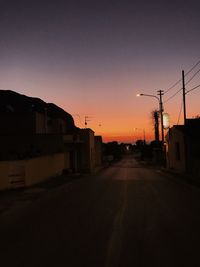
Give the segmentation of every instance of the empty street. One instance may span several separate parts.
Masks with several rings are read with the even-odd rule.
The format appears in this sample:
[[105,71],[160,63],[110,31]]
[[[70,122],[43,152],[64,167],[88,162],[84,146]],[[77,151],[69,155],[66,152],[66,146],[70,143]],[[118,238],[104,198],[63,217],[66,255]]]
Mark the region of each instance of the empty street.
[[200,215],[199,211],[200,205],[200,189],[184,182],[177,178],[158,169],[149,167],[137,162],[132,156],[128,156],[119,162],[93,175],[84,176],[61,183],[54,187],[37,186],[18,193],[13,192],[14,197],[10,194],[1,196],[2,209],[0,216],[0,254],[2,267],[46,267],[52,266],[56,267],[67,266],[107,267],[150,266],[168,267],[175,266],[199,266]]

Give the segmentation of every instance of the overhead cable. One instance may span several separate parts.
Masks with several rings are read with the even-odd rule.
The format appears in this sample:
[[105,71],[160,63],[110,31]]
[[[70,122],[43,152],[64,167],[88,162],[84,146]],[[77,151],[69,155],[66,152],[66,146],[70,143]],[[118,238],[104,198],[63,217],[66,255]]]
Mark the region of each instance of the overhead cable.
[[[167,93],[182,81],[182,79],[179,79],[179,80],[166,90],[165,91],[165,95]],[[187,76],[191,71],[192,73],[192,70],[196,68],[200,63],[200,59],[198,62],[193,65],[193,67],[184,75]]]
[[165,91],[165,95],[167,93],[172,89],[183,80],[181,79],[179,80],[173,85]]
[[186,85],[200,72],[200,68],[186,83],[185,85]]
[[189,74],[194,68],[200,64],[200,60],[185,74],[185,76]]
[[200,88],[200,85],[199,85],[195,86],[196,87],[189,89],[191,90],[186,91],[186,94],[198,88],[199,86]]
[[181,87],[179,90],[170,97],[165,101],[163,102],[166,103],[178,94],[182,89]]

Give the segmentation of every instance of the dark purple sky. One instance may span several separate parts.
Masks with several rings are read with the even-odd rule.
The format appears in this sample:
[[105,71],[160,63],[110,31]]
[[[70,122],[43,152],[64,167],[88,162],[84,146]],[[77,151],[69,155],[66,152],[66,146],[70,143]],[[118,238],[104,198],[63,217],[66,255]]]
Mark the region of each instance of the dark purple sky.
[[[135,93],[139,90],[148,93],[154,93],[159,89],[166,89],[180,78],[182,69],[188,70],[199,59],[200,37],[200,1],[146,1],[108,0],[90,1],[84,0],[80,1],[28,1],[8,1],[0,1],[0,87],[4,89],[12,89],[25,94],[40,97],[50,102],[55,102],[71,113],[78,113],[82,117],[90,115],[95,117],[92,127],[100,122],[106,126],[102,131],[110,134],[119,122],[118,111],[121,117],[120,123],[128,130],[127,125],[131,123],[135,127],[143,127],[137,119],[144,120],[148,128],[149,122],[148,114],[152,108],[153,102],[135,99]],[[175,123],[179,110],[180,99],[176,100],[168,108]],[[193,102],[194,109],[189,110],[191,116],[199,112],[195,102],[198,92],[195,97],[187,100]],[[107,122],[109,116],[113,123],[113,129],[108,128],[111,122]],[[194,81],[194,85],[200,83],[200,79]],[[142,105],[143,114],[139,110]]]

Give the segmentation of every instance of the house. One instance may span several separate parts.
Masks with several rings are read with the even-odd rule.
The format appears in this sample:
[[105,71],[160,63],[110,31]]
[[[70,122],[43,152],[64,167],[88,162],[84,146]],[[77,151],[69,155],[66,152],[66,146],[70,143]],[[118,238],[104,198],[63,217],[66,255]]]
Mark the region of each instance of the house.
[[64,169],[69,168],[69,164],[66,160],[68,151],[64,149],[64,140],[67,135],[71,135],[79,129],[74,124],[72,116],[54,104],[45,102],[38,98],[29,97],[9,90],[0,90],[0,118],[1,122],[0,131],[0,189],[25,186],[29,186],[36,183],[41,182],[50,177],[62,174]]
[[12,134],[17,135],[26,134],[64,134],[73,133],[77,128],[74,124],[72,116],[59,107],[52,103],[47,103],[40,99],[19,94],[13,91],[7,90],[0,90],[0,117],[1,121],[0,134]]
[[95,169],[95,140],[94,131],[88,128],[84,128],[86,129],[80,129],[79,136],[80,134],[80,139],[82,142],[80,149],[80,171],[83,172],[93,172]]
[[52,103],[47,103],[38,98],[28,97],[9,90],[0,90],[0,117],[1,121],[0,130],[0,189],[25,186],[29,186],[41,182],[50,177],[62,174],[64,172],[93,172],[95,169],[96,157],[100,158],[101,149],[98,147],[98,153],[95,153],[95,139],[94,132],[90,129],[80,129],[75,126],[72,116],[59,107]]
[[[79,129],[75,135],[71,136],[71,140],[69,139],[69,135],[65,136],[64,137],[65,151],[69,151],[69,158],[68,162],[70,162],[71,170],[72,172],[85,173],[91,173],[101,168],[102,164],[102,137],[100,136],[95,136],[93,130],[89,128],[84,128],[86,129]],[[72,140],[73,137],[73,142]]]
[[166,138],[167,142],[166,151],[167,167],[176,171],[182,173],[186,172],[191,174],[194,176],[200,177],[200,142],[199,138],[200,134],[200,118],[186,120],[186,125],[176,125],[169,129]]

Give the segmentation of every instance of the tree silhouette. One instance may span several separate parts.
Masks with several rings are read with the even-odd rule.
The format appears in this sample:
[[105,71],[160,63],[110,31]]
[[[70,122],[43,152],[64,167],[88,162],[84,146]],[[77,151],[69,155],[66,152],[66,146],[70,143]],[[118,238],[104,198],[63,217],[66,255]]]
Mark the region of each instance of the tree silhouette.
[[160,118],[159,113],[159,111],[157,110],[153,110],[152,113],[152,118],[153,122],[154,130],[155,141],[159,142],[159,116]]

